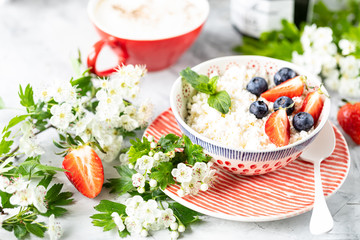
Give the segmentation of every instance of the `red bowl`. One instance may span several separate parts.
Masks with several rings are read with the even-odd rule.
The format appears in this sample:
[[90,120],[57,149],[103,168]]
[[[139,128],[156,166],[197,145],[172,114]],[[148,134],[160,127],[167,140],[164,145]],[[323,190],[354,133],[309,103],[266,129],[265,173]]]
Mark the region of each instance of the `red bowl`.
[[100,76],[107,76],[116,70],[112,68],[100,72],[96,67],[97,58],[103,46],[108,45],[111,47],[118,57],[118,61],[119,65],[124,64],[139,64],[146,65],[148,71],[155,71],[164,69],[174,64],[187,49],[191,46],[198,36],[205,22],[209,12],[209,3],[205,0],[204,3],[206,16],[200,25],[189,31],[178,35],[165,38],[150,40],[143,40],[124,38],[125,37],[115,35],[104,29],[96,20],[94,13],[99,0],[90,0],[88,6],[88,14],[90,19],[101,38],[99,41],[94,44],[88,56],[87,63],[92,72]]

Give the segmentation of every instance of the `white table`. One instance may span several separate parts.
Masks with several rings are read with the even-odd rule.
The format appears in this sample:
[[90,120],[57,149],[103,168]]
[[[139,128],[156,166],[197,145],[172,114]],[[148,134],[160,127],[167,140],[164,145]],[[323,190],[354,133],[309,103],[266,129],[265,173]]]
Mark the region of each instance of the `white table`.
[[[4,100],[7,107],[16,108],[20,107],[17,93],[19,84],[31,83],[35,87],[51,84],[56,81],[63,81],[71,78],[72,72],[71,65],[69,60],[71,55],[75,55],[78,47],[85,55],[93,43],[99,39],[88,19],[86,11],[87,0],[0,0],[0,95]],[[183,235],[185,239],[286,239],[360,239],[360,146],[356,146],[346,135],[351,152],[352,164],[348,178],[340,190],[327,201],[335,222],[334,230],[325,235],[314,237],[309,233],[308,226],[310,218],[310,213],[280,221],[257,223],[247,223],[227,221],[210,217],[205,217],[204,221],[192,227],[192,230]],[[177,64],[166,70],[148,74],[142,84],[143,98],[150,98],[155,105],[155,117],[169,107],[169,91],[180,70],[188,66],[193,66],[205,60],[217,57],[236,54],[230,48],[241,42],[241,38],[232,27],[229,20],[229,0],[211,0],[211,14],[200,37],[188,52],[179,60]],[[95,200],[86,199],[79,194],[62,174],[58,174],[57,181],[65,183],[65,189],[75,193],[76,203],[69,207],[70,213],[59,219],[65,232],[62,239],[116,239],[116,232],[109,232],[103,233],[102,229],[92,226],[89,216],[96,212],[92,209],[101,199],[112,198],[105,189]],[[59,167],[62,159],[52,153],[57,149],[47,140],[56,134],[50,131],[40,137],[41,143],[48,152],[43,159]],[[337,109],[340,104],[338,95],[333,93],[331,119],[337,125],[336,118]],[[162,231],[154,234],[150,239],[168,239],[170,234],[166,231]],[[117,175],[109,164],[105,167],[106,179]],[[0,230],[0,239],[15,239],[13,235],[4,230]],[[113,56],[106,51],[102,55],[109,63]],[[0,121],[6,120],[8,116],[0,111]]]

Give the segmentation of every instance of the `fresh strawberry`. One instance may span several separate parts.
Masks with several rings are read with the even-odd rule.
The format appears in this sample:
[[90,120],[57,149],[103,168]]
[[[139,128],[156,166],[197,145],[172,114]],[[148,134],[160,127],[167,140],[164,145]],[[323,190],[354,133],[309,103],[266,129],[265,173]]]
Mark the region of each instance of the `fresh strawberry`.
[[101,191],[103,184],[104,180],[104,176],[103,167],[101,160],[93,149],[89,145],[85,145],[75,149],[71,149],[65,157],[63,161],[63,168],[68,171],[65,172],[66,176],[79,192],[85,196],[89,198],[93,198],[97,196]]
[[273,88],[272,88],[261,94],[261,98],[262,97],[271,102],[273,102],[280,97],[285,96],[291,98],[299,96],[301,96],[303,92],[305,84],[306,77],[304,76],[298,76],[294,78],[293,78],[282,83]]
[[338,112],[337,118],[340,125],[347,134],[353,139],[356,144],[360,144],[360,102],[356,102],[358,103],[350,104],[352,103],[347,103],[346,105],[342,106]]
[[265,127],[265,132],[269,138],[272,143],[279,147],[280,147],[284,146],[288,144],[290,139],[290,123],[285,108],[281,108],[277,111],[272,113],[266,122]]
[[316,91],[308,93],[303,103],[301,108],[300,108],[299,112],[306,112],[312,115],[312,116],[314,120],[314,125],[316,124],[322,111],[324,103],[324,101],[321,96],[321,94],[319,91]]

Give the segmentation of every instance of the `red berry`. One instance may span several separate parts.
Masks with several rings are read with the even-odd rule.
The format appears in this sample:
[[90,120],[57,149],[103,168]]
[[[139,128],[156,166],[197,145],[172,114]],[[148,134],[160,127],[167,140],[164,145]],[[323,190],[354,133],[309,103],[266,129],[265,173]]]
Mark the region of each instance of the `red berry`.
[[309,92],[305,99],[300,110],[300,112],[306,112],[312,115],[312,116],[314,120],[314,124],[315,126],[319,118],[323,108],[324,102],[321,95],[322,94],[318,92],[319,91]]
[[348,103],[346,105],[342,106],[338,112],[337,118],[340,125],[347,134],[353,139],[356,144],[360,144],[360,102],[354,104]]
[[261,98],[262,97],[271,102],[273,102],[280,97],[285,96],[290,98],[297,97],[302,95],[304,89],[305,83],[304,83],[306,78],[303,76],[298,76],[296,77],[286,81],[275,87],[261,94]]
[[271,142],[277,146],[278,147],[280,147],[288,145],[290,138],[290,124],[286,111],[286,109],[282,108],[281,108],[277,111],[272,113],[269,118],[265,124],[265,132],[269,138]]
[[97,196],[101,191],[103,184],[104,180],[104,176],[103,167],[101,160],[96,153],[91,147],[85,145],[75,149],[71,149],[65,157],[63,161],[63,168],[67,170],[65,173],[67,177],[77,190],[85,196],[89,198],[93,198]]

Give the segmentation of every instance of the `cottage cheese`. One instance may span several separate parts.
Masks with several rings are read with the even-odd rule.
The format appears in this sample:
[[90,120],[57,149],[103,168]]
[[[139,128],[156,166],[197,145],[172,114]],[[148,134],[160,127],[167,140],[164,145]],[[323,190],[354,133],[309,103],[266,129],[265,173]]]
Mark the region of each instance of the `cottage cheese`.
[[[224,74],[219,76],[217,87],[218,91],[223,90],[227,91],[231,98],[231,108],[228,114],[223,115],[215,109],[209,106],[207,102],[209,95],[202,93],[198,93],[193,96],[187,104],[188,116],[186,119],[188,125],[202,135],[213,140],[228,146],[238,148],[249,150],[256,150],[273,149],[277,146],[270,142],[269,138],[265,133],[265,123],[273,111],[273,103],[261,98],[257,99],[256,95],[251,93],[246,90],[246,86],[251,79],[256,76],[263,77],[268,83],[269,89],[274,87],[273,79],[273,75],[269,74],[262,70],[258,71],[250,70],[245,67],[240,67],[234,66],[226,70]],[[269,113],[266,117],[259,119],[249,112],[250,104],[257,100],[262,100],[268,105]],[[297,132],[292,125],[293,114],[289,119],[291,127],[291,131],[290,144],[305,138],[313,131],[314,127],[308,132],[303,131]],[[305,88],[302,96],[293,98],[295,105],[295,112],[300,108],[305,97],[308,92]],[[212,75],[219,75],[217,72]]]

